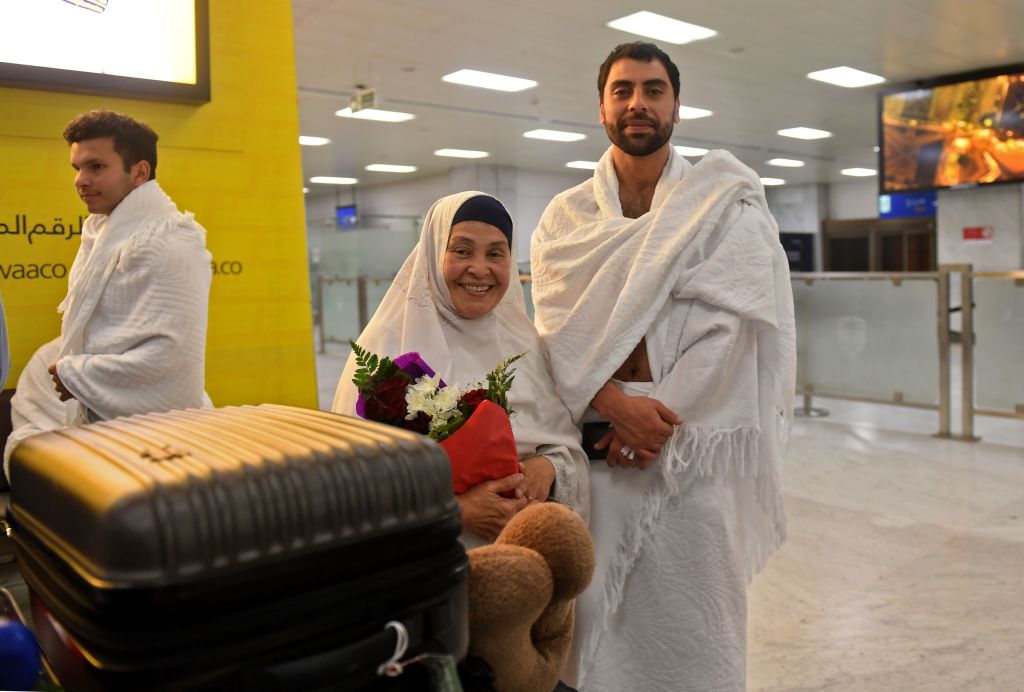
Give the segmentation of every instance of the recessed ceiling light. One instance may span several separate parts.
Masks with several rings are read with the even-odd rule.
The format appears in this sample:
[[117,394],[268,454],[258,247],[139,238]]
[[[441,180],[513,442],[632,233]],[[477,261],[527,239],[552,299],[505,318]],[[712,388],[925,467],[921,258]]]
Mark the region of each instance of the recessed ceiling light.
[[873,148],[873,152],[878,153],[880,150],[879,146],[874,146]]
[[417,166],[407,165],[380,164],[371,164],[364,167],[368,171],[377,172],[400,173],[409,173],[417,171]]
[[827,138],[832,136],[831,132],[814,128],[802,127],[795,127],[793,128],[783,129],[776,132],[780,135],[793,138],[808,140]]
[[770,165],[782,167],[794,167],[792,168],[802,167],[805,165],[805,161],[783,158],[774,158],[765,162]]
[[775,186],[784,185],[786,181],[780,178],[762,177],[759,181],[765,186]]
[[711,29],[692,24],[647,11],[641,11],[606,23],[608,27],[630,33],[678,45],[715,36],[717,32]]
[[687,106],[680,106],[679,111],[679,117],[683,120],[704,118],[712,115],[714,113],[710,110]]
[[844,175],[856,177],[868,177],[876,175],[877,171],[874,169],[853,167],[855,168],[849,168],[843,169],[839,172]]
[[565,142],[578,141],[586,138],[585,134],[563,131],[544,129],[536,129],[524,133],[523,136],[527,138]]
[[350,185],[355,184],[359,181],[355,178],[345,177],[319,176],[310,177],[310,183],[322,184],[345,185]]
[[336,112],[335,115],[340,117],[369,120],[384,122],[401,122],[410,120],[415,118],[414,114],[370,108],[364,109],[354,112],[349,108],[345,108]]
[[683,156],[699,157],[708,153],[709,149],[687,146],[677,145],[673,147],[677,153]]
[[595,170],[597,168],[598,162],[592,161],[577,160],[565,163],[566,167],[577,169]]
[[328,144],[331,140],[329,138],[310,136],[303,136],[299,135],[299,144],[305,146],[320,146]]
[[478,158],[483,158],[489,156],[489,153],[485,151],[470,150],[454,149],[440,149],[433,152],[437,156],[473,159]]
[[462,69],[442,77],[442,81],[463,85],[509,92],[516,92],[537,86],[537,81],[493,73],[469,69]]
[[309,188],[305,187],[303,187],[302,190],[304,194],[308,193],[310,191]]
[[847,67],[843,66],[808,73],[807,78],[847,88],[855,88],[882,83],[886,80],[881,76]]

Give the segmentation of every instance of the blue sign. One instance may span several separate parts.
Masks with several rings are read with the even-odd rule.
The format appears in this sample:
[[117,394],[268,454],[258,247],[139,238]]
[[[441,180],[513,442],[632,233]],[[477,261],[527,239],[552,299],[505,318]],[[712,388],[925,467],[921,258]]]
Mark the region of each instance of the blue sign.
[[898,218],[928,217],[935,217],[937,212],[937,191],[931,191],[919,192],[896,193],[879,196],[879,218],[883,219]]

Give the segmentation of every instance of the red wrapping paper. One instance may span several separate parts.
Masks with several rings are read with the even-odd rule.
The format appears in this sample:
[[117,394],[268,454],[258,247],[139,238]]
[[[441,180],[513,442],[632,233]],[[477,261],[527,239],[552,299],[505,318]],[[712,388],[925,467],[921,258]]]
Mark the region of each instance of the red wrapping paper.
[[499,479],[519,472],[519,464],[515,441],[509,417],[502,407],[485,399],[476,409],[467,421],[454,433],[439,444],[449,457],[455,494],[462,494],[481,482]]

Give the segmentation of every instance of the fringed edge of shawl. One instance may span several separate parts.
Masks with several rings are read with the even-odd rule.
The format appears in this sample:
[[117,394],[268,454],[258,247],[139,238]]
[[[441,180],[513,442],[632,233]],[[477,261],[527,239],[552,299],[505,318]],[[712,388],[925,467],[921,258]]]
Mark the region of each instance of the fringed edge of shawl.
[[[772,518],[771,526],[747,548],[744,558],[745,581],[748,585],[755,574],[764,567],[768,559],[785,541],[785,525],[777,499],[767,497],[771,491],[760,466],[760,429],[754,425],[726,429],[687,425],[678,426],[667,443],[661,473],[665,484],[658,484],[644,492],[635,520],[626,530],[613,558],[605,583],[604,608],[597,619],[603,630],[621,605],[627,577],[635,566],[649,534],[660,515],[664,503],[679,493],[678,475],[692,468],[701,476],[734,471],[743,476],[752,476],[757,479],[757,496]],[[600,639],[594,638],[580,668],[578,686],[583,689]]]

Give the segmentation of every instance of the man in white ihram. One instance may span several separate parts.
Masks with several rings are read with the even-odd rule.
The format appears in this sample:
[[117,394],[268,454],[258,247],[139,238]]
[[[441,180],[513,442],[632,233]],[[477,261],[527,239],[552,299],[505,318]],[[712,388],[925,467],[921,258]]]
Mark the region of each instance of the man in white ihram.
[[595,426],[608,462],[591,462],[592,503],[591,528],[598,553],[593,583],[577,602],[577,623],[566,681],[584,692],[740,691],[745,688],[746,584],[784,539],[785,525],[778,468],[791,414],[795,379],[795,334],[788,266],[757,175],[725,151],[713,151],[693,166],[672,150],[670,139],[679,108],[679,72],[668,56],[651,43],[619,45],[608,57],[599,72],[600,118],[612,142],[591,179],[555,197],[532,237],[531,259],[537,326],[549,355],[559,391],[577,421],[584,423],[585,441]]
[[[77,191],[91,213],[83,225],[81,245],[69,275],[68,294],[58,309],[63,315],[59,348],[47,367],[58,396],[67,403],[67,424],[93,422],[126,415],[202,406],[208,301],[212,273],[211,258],[205,246],[205,231],[188,212],[183,214],[155,181],[157,133],[132,117],[107,111],[92,111],[76,117],[65,129]],[[30,434],[54,428],[47,416],[40,416],[36,424],[26,420],[24,431],[15,430],[4,454],[6,464],[15,444]],[[33,402],[19,401],[19,397],[44,396],[28,386],[24,393],[20,387],[11,406],[31,412]],[[29,363],[22,377],[27,384],[40,378],[27,369],[47,366]],[[40,400],[34,408],[49,409],[48,403]]]

